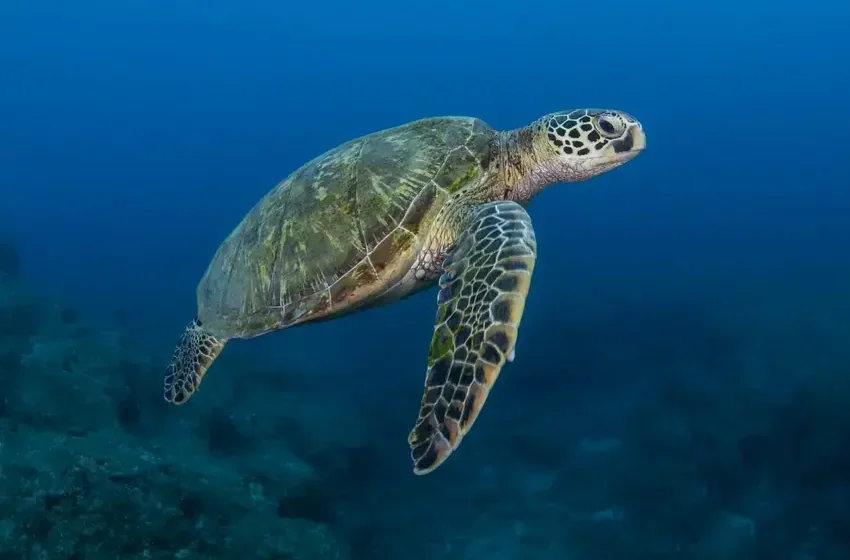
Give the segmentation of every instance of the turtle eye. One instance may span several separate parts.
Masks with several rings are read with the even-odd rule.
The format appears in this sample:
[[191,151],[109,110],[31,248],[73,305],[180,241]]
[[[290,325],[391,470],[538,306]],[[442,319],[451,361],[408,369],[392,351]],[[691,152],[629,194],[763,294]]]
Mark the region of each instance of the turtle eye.
[[603,136],[610,138],[616,138],[622,135],[625,129],[625,125],[622,119],[614,115],[601,115],[596,118],[596,127]]

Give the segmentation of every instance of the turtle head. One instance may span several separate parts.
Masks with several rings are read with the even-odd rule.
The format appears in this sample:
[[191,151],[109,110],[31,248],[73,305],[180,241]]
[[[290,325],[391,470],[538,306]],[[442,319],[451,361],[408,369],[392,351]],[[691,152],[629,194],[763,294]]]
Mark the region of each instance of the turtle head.
[[645,148],[646,138],[641,125],[634,117],[622,111],[593,109],[581,109],[549,114],[539,119],[527,127],[508,133],[507,153],[516,152],[516,156],[508,159],[520,164],[511,167],[520,169],[512,191],[512,199],[527,199],[552,183],[583,181],[615,168],[634,158]]

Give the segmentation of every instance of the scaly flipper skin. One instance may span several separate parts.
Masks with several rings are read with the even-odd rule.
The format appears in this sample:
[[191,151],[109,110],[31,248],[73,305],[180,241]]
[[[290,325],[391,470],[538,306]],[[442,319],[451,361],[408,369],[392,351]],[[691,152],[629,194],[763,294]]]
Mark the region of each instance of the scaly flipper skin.
[[536,241],[530,218],[521,205],[511,201],[499,201],[482,205],[474,212],[468,226],[443,264],[444,272],[439,281],[438,309],[434,335],[431,343],[424,394],[416,424],[409,436],[409,441],[415,474],[427,474],[439,466],[457,447],[476,419],[506,359],[512,356],[536,258]]
[[226,343],[227,339],[219,339],[206,332],[202,327],[200,322],[196,318],[186,328],[166,370],[164,382],[164,396],[166,401],[175,404],[183,404],[196,392],[207,370],[218,356]]

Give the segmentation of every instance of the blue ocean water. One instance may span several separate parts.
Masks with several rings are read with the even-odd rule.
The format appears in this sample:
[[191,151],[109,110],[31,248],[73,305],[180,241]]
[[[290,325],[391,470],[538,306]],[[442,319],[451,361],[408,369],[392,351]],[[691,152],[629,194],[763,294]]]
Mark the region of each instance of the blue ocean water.
[[[841,559],[850,556],[850,368],[850,220],[850,173],[847,169],[850,5],[836,0],[690,3],[670,0],[573,4],[544,2],[312,3],[193,1],[57,2],[0,2],[0,511],[0,558],[65,558],[496,559]],[[405,439],[417,415],[435,310],[436,290],[351,317],[229,344],[191,403],[175,409],[161,399],[162,374],[183,328],[195,313],[195,286],[218,245],[260,197],[304,162],[352,137],[438,114],[476,116],[498,129],[518,128],[551,111],[588,107],[619,108],[641,119],[648,149],[628,165],[583,183],[553,185],[529,205],[540,249],[514,361],[506,366],[474,428],[444,466],[424,477],[413,477]]]

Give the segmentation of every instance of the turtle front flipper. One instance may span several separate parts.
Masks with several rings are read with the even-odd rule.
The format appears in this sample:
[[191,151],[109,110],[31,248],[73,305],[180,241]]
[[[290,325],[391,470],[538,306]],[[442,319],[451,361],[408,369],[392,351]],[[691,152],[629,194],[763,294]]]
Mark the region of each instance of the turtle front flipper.
[[459,444],[476,419],[506,359],[512,358],[520,322],[536,258],[536,241],[530,217],[520,205],[511,201],[499,201],[480,206],[443,264],[443,273],[439,281],[438,309],[434,335],[431,343],[424,394],[416,424],[408,437],[415,474],[426,474],[438,467]]
[[186,328],[166,370],[164,381],[164,394],[165,400],[174,404],[183,404],[191,397],[198,388],[206,372],[226,344],[227,340],[214,337],[203,329],[199,320],[195,319]]

